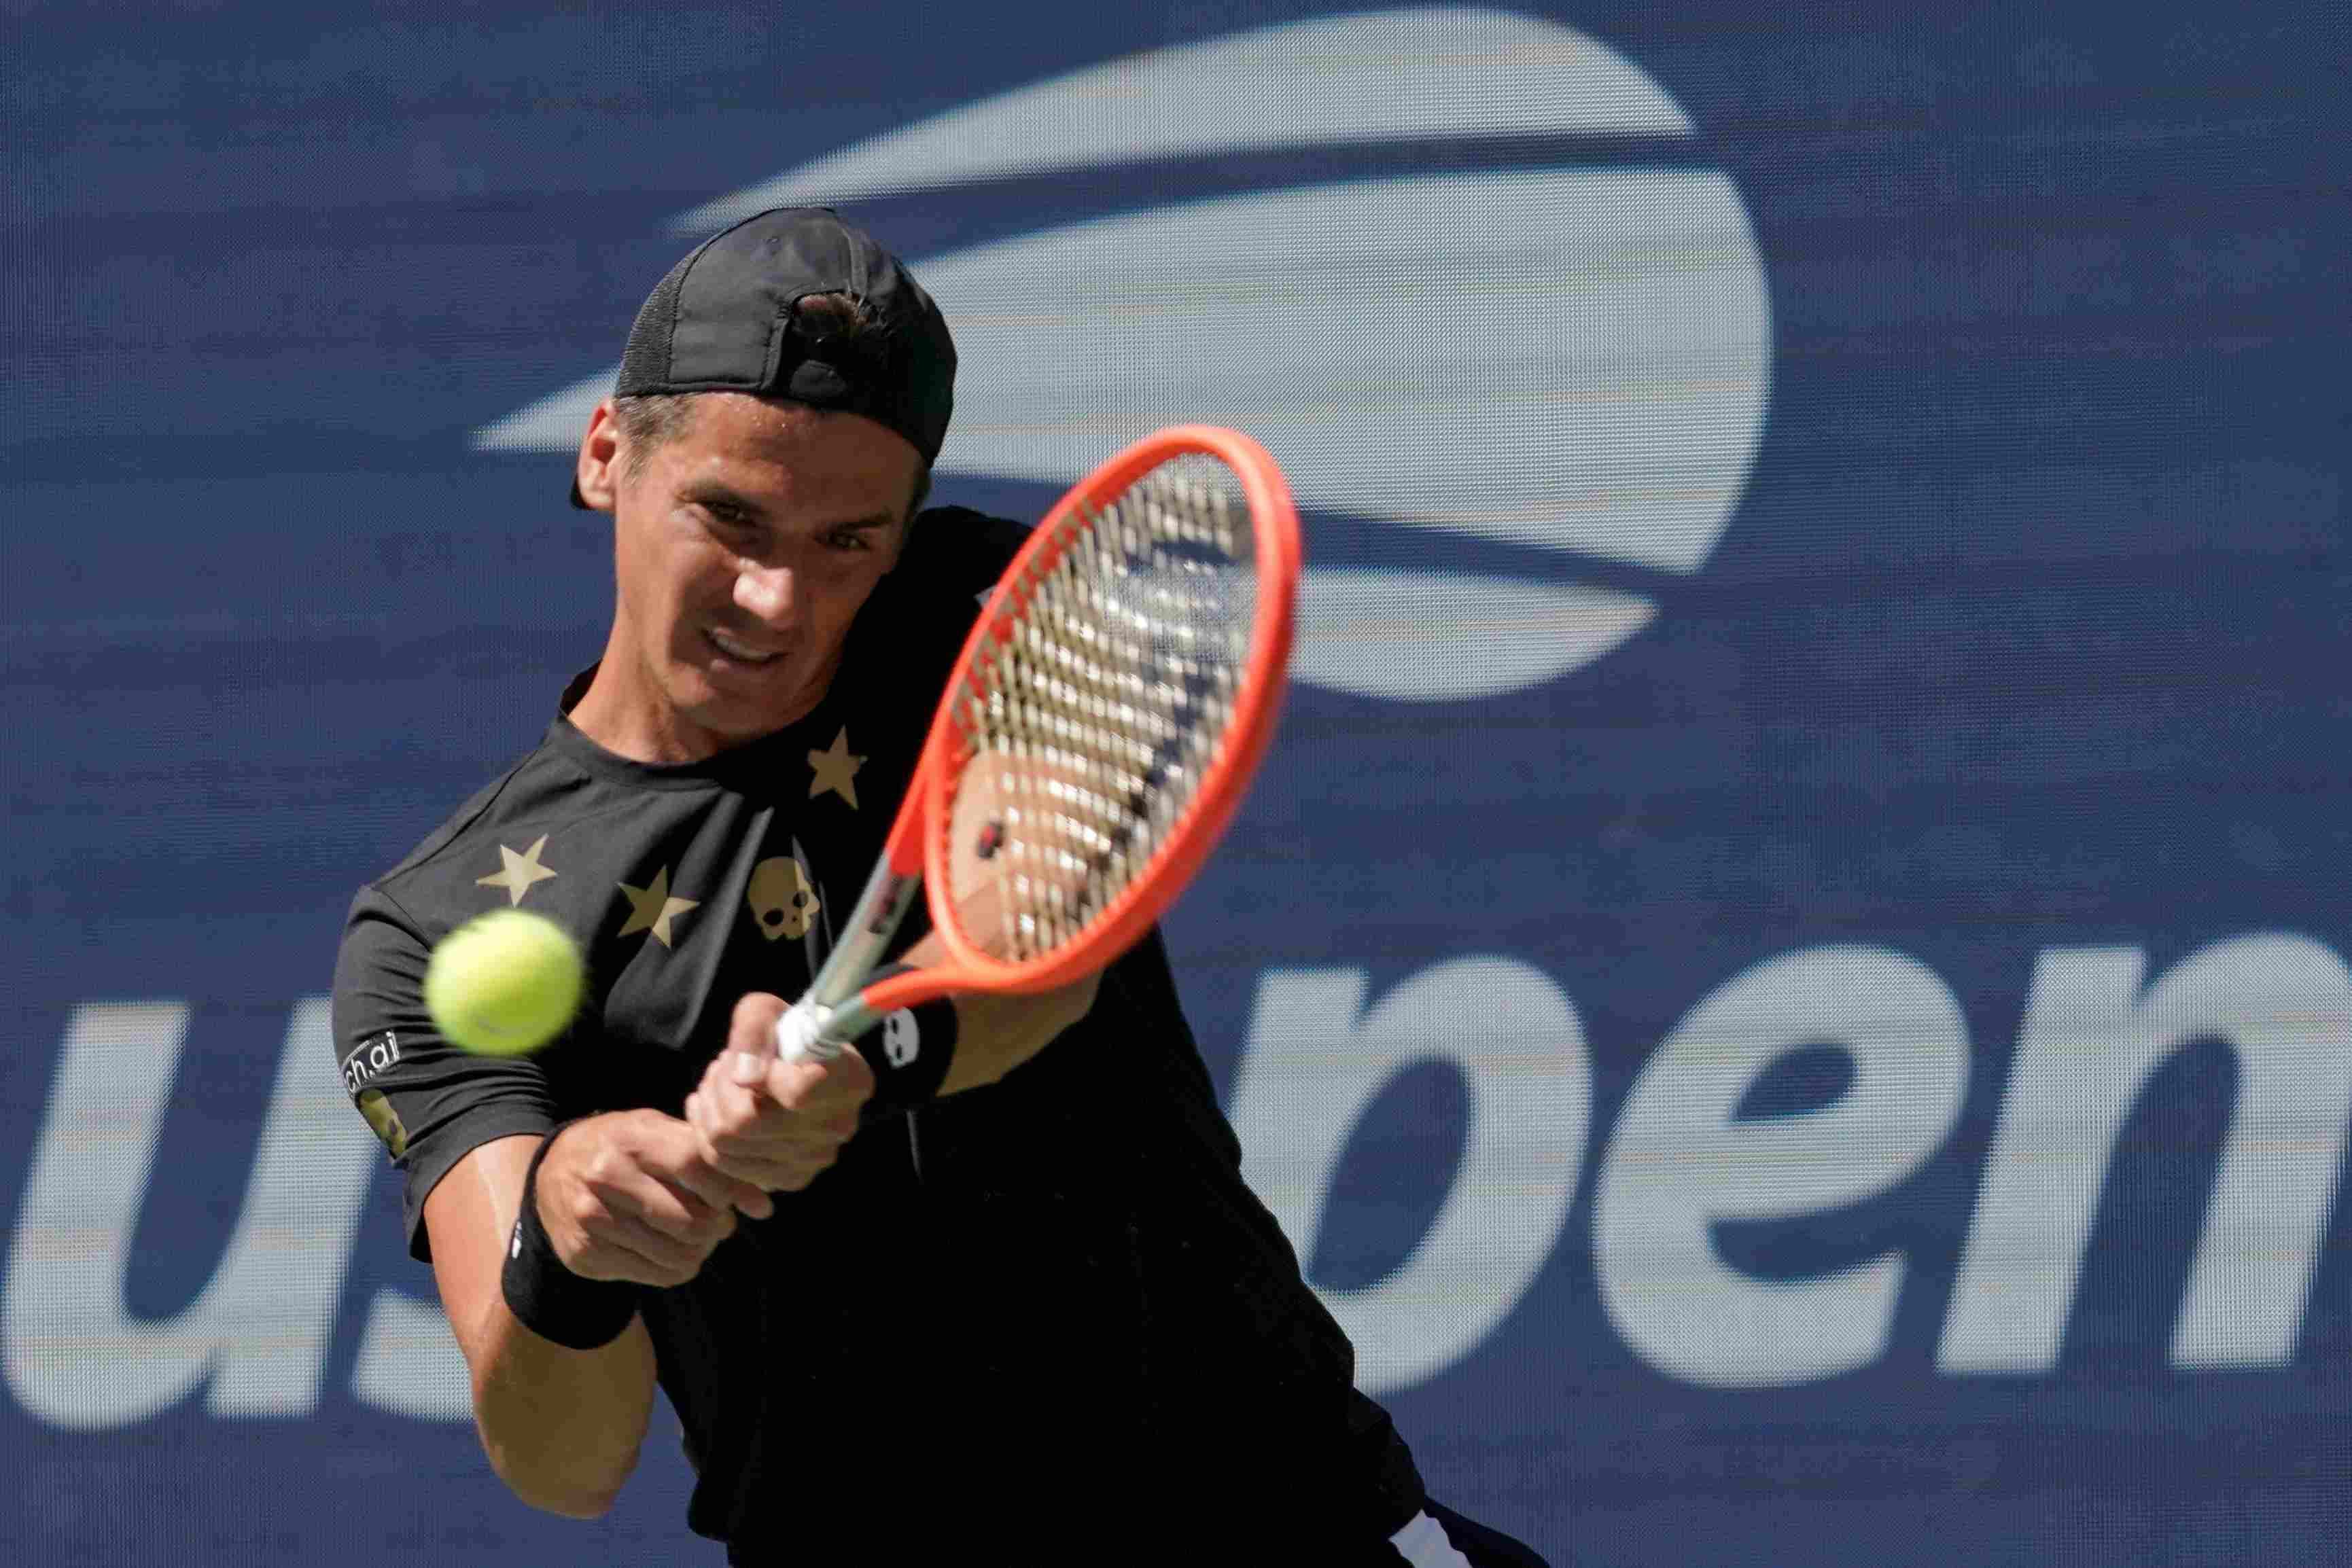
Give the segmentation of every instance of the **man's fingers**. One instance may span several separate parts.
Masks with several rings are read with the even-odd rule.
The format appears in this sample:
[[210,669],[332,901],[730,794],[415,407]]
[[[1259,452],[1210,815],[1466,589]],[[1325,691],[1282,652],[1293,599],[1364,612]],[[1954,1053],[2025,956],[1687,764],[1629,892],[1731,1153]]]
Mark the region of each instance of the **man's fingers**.
[[577,1260],[567,1266],[586,1279],[614,1280],[667,1287],[687,1282],[698,1274],[707,1252],[670,1239],[637,1220],[614,1218],[599,1226]]
[[835,1162],[831,1151],[779,1157],[722,1157],[720,1168],[728,1175],[754,1186],[765,1193],[800,1191]]
[[752,1087],[763,1083],[776,1060],[775,1024],[788,1008],[781,997],[755,991],[739,998],[731,1017],[728,1046],[730,1073],[735,1083]]
[[698,1161],[681,1168],[675,1179],[709,1205],[730,1211],[740,1211],[756,1219],[772,1217],[774,1206],[766,1190],[724,1167],[715,1149],[706,1149]]
[[765,1092],[779,1103],[811,1118],[822,1120],[847,1113],[854,1131],[856,1113],[871,1095],[876,1085],[872,1070],[854,1048],[830,1061],[772,1061],[766,1070]]
[[706,1077],[705,1086],[690,1094],[684,1108],[686,1128],[690,1143],[687,1157],[678,1160],[665,1173],[669,1180],[711,1205],[762,1219],[772,1217],[774,1207],[766,1191],[730,1168],[719,1141],[730,1138],[753,1103],[751,1093]]
[[[667,1233],[646,1217],[645,1207],[635,1197],[583,1186],[559,1201],[553,1211],[543,1214],[567,1268],[588,1278],[625,1279],[649,1283],[673,1284],[692,1277],[720,1236],[716,1232],[698,1240]],[[688,1212],[673,1194],[668,1199],[669,1223],[677,1225]],[[567,1233],[578,1239],[567,1247],[562,1239]]]
[[[847,1141],[847,1134],[828,1130],[813,1135],[805,1126],[789,1139],[704,1141],[699,1157],[711,1180],[738,1196],[731,1200],[737,1207],[757,1218],[770,1218],[775,1210],[768,1195],[779,1191],[798,1191],[833,1164],[839,1146]],[[791,1114],[771,1107],[772,1115]]]
[[709,1144],[727,1151],[737,1142],[797,1141],[814,1134],[842,1139],[856,1132],[858,1110],[873,1092],[873,1071],[853,1050],[833,1062],[769,1062],[763,1082],[748,1088],[714,1072],[688,1102],[687,1118]]
[[616,1217],[607,1226],[604,1237],[605,1244],[621,1248],[663,1270],[688,1279],[698,1270],[710,1249],[667,1234],[644,1219],[632,1217]]
[[614,1216],[637,1220],[657,1232],[685,1243],[700,1246],[706,1250],[733,1232],[736,1212],[730,1204],[708,1201],[683,1180],[654,1177],[639,1187],[618,1190],[606,1196],[606,1206]]
[[738,1136],[759,1123],[761,1109],[753,1092],[714,1072],[707,1074],[703,1083],[688,1100],[686,1118],[706,1143],[716,1143]]
[[777,1103],[761,1088],[745,1088],[712,1073],[689,1103],[688,1119],[697,1133],[704,1159],[772,1152],[766,1145],[801,1143],[819,1128],[816,1121]]
[[638,1228],[704,1255],[733,1231],[736,1213],[730,1206],[709,1202],[667,1168],[678,1162],[668,1159],[606,1173],[579,1184],[564,1200],[572,1225],[592,1239],[625,1228]]
[[[852,1051],[832,1062],[779,1061],[772,1055],[753,1057],[760,1066],[759,1082],[748,1085],[734,1081],[734,1069],[745,1053],[731,1052],[714,1061],[683,1107],[698,1159],[721,1179],[764,1193],[800,1190],[833,1164],[839,1149],[857,1131],[859,1109],[873,1092],[872,1070]],[[780,998],[753,993],[738,1003],[730,1042],[772,1051],[769,1032],[783,1007]],[[727,1200],[763,1218],[773,1209],[749,1208],[737,1197]]]
[[[711,1252],[737,1228],[739,1212],[766,1218],[774,1206],[757,1181],[716,1168],[698,1129],[687,1121],[647,1109],[590,1119],[552,1145],[540,1168],[536,1202],[563,1265],[583,1276],[671,1286],[694,1279]],[[710,1099],[708,1082],[698,1098]]]

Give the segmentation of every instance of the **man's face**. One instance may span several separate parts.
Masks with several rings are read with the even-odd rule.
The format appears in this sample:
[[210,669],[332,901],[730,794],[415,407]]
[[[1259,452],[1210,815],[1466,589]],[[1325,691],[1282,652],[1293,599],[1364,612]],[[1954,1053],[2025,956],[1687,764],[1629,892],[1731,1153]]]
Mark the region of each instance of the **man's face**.
[[[685,431],[630,465],[604,465],[601,487],[583,483],[592,503],[608,496],[614,512],[618,591],[613,655],[634,660],[626,683],[686,754],[699,754],[773,732],[806,715],[830,685],[852,620],[903,549],[920,461],[913,445],[878,423],[856,414],[767,402],[740,393],[693,396]],[[599,424],[591,423],[588,449],[596,450]]]

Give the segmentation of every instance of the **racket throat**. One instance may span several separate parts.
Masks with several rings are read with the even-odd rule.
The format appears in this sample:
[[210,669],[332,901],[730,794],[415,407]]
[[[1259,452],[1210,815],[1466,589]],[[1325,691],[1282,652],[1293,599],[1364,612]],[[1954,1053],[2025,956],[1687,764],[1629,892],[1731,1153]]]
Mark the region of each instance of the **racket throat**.
[[845,925],[842,938],[826,958],[805,995],[780,1018],[773,1032],[780,1060],[831,1061],[878,1021],[878,1015],[863,1004],[858,991],[877,967],[920,887],[920,877],[895,873],[886,860],[876,867]]
[[844,927],[842,937],[821,967],[801,1004],[832,1013],[852,1003],[871,973],[882,964],[887,946],[921,887],[920,877],[895,873],[886,862],[876,867]]

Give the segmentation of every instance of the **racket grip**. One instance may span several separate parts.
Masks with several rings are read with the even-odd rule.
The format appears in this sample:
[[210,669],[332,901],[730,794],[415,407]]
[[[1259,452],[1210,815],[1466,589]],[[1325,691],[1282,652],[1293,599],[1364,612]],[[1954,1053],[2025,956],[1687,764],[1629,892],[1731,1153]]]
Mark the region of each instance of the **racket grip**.
[[843,1049],[841,1042],[825,1037],[824,1030],[833,1009],[817,1008],[804,998],[790,1007],[778,1019],[773,1031],[778,1059],[787,1062],[807,1061],[828,1062],[838,1058]]

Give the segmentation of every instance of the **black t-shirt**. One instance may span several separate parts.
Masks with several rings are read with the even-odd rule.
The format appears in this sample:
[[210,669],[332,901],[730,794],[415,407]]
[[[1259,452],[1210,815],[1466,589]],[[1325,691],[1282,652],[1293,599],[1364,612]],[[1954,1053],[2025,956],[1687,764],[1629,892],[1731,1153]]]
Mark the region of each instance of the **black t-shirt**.
[[[1265,1549],[1292,1527],[1320,1548],[1380,1542],[1422,1504],[1421,1480],[1383,1411],[1352,1388],[1352,1347],[1313,1295],[1274,1218],[1240,1179],[1240,1148],[1214,1100],[1156,932],[1109,967],[1089,1016],[1003,1082],[905,1113],[870,1115],[831,1168],[762,1222],[744,1221],[687,1286],[641,1291],[641,1309],[698,1479],[688,1519],[745,1562],[889,1561],[950,1547],[961,1553],[1119,1552],[1112,1530],[1222,1539],[1243,1519]],[[919,517],[906,555],[859,614],[833,688],[802,722],[698,764],[650,766],[605,753],[559,716],[538,747],[355,899],[336,970],[333,1020],[346,1088],[404,1174],[411,1252],[428,1256],[422,1205],[439,1178],[480,1144],[595,1113],[647,1106],[678,1115],[746,991],[799,994],[878,856],[952,659],[1023,529],[958,509]],[[583,942],[589,998],[563,1037],[529,1059],[478,1058],[439,1040],[421,1002],[426,955],[447,931],[482,911],[517,905],[553,916]],[[923,929],[919,900],[901,946]]]

